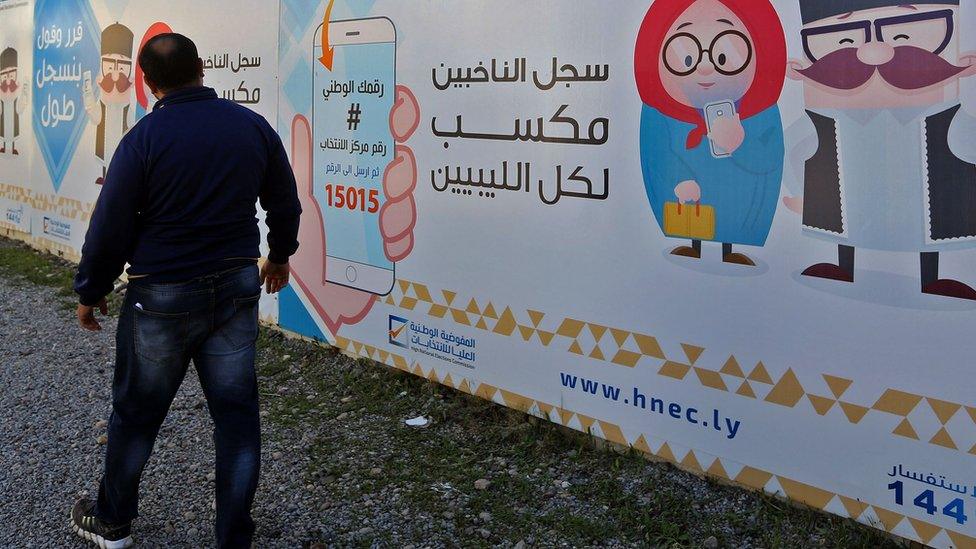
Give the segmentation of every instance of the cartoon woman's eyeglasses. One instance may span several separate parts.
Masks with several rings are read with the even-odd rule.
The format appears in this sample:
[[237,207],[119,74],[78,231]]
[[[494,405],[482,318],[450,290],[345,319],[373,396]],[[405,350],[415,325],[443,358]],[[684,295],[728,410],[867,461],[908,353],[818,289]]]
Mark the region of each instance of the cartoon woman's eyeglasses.
[[728,76],[739,74],[749,66],[753,56],[753,47],[746,35],[736,30],[727,30],[717,35],[707,49],[703,48],[698,38],[689,33],[677,33],[666,42],[663,52],[664,64],[668,71],[677,76],[686,76],[695,72],[703,61],[707,52],[710,62],[718,73]]

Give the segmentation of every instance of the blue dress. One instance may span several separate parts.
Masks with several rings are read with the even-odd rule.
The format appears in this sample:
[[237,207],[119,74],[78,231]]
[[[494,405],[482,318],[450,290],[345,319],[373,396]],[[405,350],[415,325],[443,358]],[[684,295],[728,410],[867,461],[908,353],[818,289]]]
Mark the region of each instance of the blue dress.
[[707,136],[695,149],[686,149],[687,136],[695,127],[691,124],[667,117],[655,109],[645,105],[642,112],[641,131],[641,152],[644,183],[654,215],[663,232],[665,203],[678,201],[673,190],[681,181],[696,180],[701,189],[701,204],[714,207],[716,216],[715,242],[763,247],[766,242],[779,201],[785,153],[782,121],[776,105],[742,122],[746,135],[744,142],[729,158],[713,158]]

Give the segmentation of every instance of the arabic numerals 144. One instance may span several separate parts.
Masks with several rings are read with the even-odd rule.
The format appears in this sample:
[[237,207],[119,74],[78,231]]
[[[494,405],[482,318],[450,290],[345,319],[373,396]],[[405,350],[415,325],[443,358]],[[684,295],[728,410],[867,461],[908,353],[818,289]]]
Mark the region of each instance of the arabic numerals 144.
[[[968,519],[965,509],[965,503],[963,499],[959,498],[955,498],[940,509],[942,514],[954,519],[957,523],[961,525],[966,523]],[[930,489],[926,489],[915,496],[913,500],[914,506],[924,509],[928,515],[935,515],[939,510],[934,491]],[[905,488],[903,481],[896,481],[888,485],[888,489],[894,493],[895,503],[900,506],[904,505],[906,495]]]
[[350,210],[358,210],[369,213],[377,213],[380,207],[379,196],[379,191],[375,189],[368,190],[363,188],[341,185],[334,185],[330,183],[325,185],[329,207],[341,209],[346,208]]

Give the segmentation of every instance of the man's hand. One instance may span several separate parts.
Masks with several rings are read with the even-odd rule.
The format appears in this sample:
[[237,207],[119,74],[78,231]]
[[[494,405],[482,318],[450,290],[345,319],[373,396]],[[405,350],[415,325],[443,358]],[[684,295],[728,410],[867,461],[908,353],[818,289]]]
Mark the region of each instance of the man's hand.
[[[318,315],[334,335],[343,324],[351,325],[361,321],[369,312],[378,297],[367,292],[327,282],[325,270],[326,244],[325,224],[319,205],[315,200],[312,156],[314,147],[312,131],[307,118],[297,114],[292,123],[292,161],[303,211],[299,235],[300,247],[291,260],[295,284],[306,296]],[[418,216],[413,194],[417,181],[417,167],[413,152],[405,143],[414,133],[420,123],[420,107],[413,93],[405,86],[397,86],[395,103],[389,117],[390,127],[396,144],[393,159],[387,167],[383,178],[384,204],[380,211],[378,220],[387,258],[394,262],[404,259],[411,253],[414,244],[413,231]]]
[[288,284],[290,275],[290,267],[289,263],[279,264],[269,261],[265,261],[260,270],[260,276],[261,284],[264,285],[267,294],[276,294]]
[[[89,331],[101,331],[102,327],[95,317],[94,311],[95,307],[79,304],[76,312],[79,323],[82,328]],[[105,299],[103,299],[96,305],[103,316],[108,314],[108,307]]]

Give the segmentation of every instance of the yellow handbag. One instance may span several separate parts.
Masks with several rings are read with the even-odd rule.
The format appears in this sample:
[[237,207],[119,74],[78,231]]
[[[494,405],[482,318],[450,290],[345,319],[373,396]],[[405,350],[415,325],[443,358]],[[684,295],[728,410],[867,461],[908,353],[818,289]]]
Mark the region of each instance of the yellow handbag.
[[713,240],[715,236],[715,227],[716,221],[714,208],[710,206],[702,206],[699,202],[692,206],[676,202],[666,202],[664,208],[664,233],[668,236],[685,238],[693,240]]

